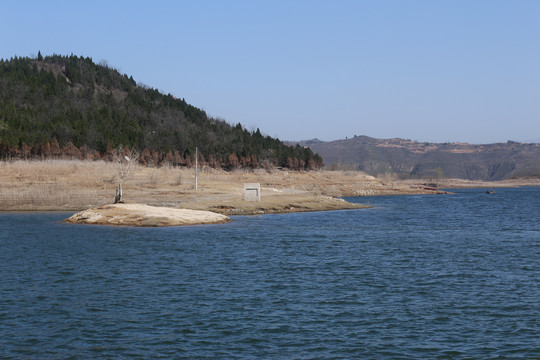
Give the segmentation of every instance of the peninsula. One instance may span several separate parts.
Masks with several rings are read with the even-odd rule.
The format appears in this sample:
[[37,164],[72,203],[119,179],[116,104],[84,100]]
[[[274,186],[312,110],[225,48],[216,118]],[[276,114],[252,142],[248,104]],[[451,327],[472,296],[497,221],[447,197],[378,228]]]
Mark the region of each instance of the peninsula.
[[[195,188],[195,168],[165,166],[154,168],[137,165],[133,177],[123,184],[124,202],[143,204],[158,207],[210,211],[226,215],[240,215],[356,209],[366,206],[346,201],[346,197],[361,196],[435,194],[434,190],[428,190],[422,184],[432,180],[398,180],[390,178],[377,178],[358,171],[318,171],[302,172],[276,168],[264,169],[227,171],[206,166],[199,171],[197,191]],[[103,161],[64,160],[28,161],[0,162],[0,211],[59,211],[76,212],[113,203],[119,179],[116,164]],[[492,182],[440,179],[438,186],[442,188],[471,187],[489,188],[504,186],[540,185],[540,178],[531,178]],[[258,202],[243,201],[243,183],[259,183],[261,187],[261,198]]]

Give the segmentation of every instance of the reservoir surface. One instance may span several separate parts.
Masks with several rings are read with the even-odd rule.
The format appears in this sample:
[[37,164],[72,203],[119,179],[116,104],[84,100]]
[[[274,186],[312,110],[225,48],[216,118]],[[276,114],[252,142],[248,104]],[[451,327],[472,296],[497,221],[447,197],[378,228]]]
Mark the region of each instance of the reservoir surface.
[[233,222],[221,225],[161,228],[138,228],[64,224],[59,222],[73,213],[0,213],[0,359],[92,358],[135,358],[244,359],[248,358],[343,359],[359,358],[398,359],[540,358],[540,187],[502,188],[489,195],[484,189],[451,190],[456,194],[346,198],[373,206],[369,209],[290,214],[232,217]]

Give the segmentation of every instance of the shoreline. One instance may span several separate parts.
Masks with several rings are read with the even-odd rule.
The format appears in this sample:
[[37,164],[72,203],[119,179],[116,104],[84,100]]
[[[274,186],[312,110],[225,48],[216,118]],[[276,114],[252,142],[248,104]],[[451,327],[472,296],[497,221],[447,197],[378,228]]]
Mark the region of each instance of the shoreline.
[[[431,179],[399,180],[388,176],[377,178],[358,171],[325,171],[297,172],[280,169],[263,169],[227,171],[204,167],[199,171],[198,190],[195,190],[195,169],[165,167],[159,168],[149,168],[137,166],[133,177],[123,184],[124,202],[171,208],[210,211],[226,215],[245,215],[337,210],[366,208],[366,205],[347,202],[342,197],[367,196],[435,194],[439,191],[428,190]],[[76,212],[113,203],[115,191],[118,185],[116,164],[99,161],[59,160],[42,161],[26,161],[0,162],[0,212],[20,212],[24,211],[43,212]],[[453,179],[438,179],[437,186],[441,189],[463,188],[470,187],[484,188],[527,186],[540,186],[540,178],[514,179],[498,182],[484,182]],[[244,183],[259,183],[261,199],[257,202],[243,201]]]

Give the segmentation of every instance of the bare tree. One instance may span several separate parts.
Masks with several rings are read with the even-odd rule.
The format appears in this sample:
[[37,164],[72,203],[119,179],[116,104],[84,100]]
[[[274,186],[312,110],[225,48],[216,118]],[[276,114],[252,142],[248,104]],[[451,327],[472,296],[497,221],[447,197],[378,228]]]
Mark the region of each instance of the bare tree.
[[130,149],[126,146],[125,148],[121,145],[113,151],[113,160],[117,165],[116,169],[119,177],[119,185],[116,191],[114,203],[123,203],[123,197],[122,184],[133,176],[138,160],[139,156],[138,152],[134,148]]

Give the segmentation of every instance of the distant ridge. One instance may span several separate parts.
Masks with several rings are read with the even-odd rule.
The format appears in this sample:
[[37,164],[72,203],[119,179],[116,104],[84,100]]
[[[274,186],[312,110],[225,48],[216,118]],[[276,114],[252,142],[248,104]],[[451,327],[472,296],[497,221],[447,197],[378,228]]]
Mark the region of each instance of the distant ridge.
[[439,143],[419,142],[397,138],[391,139],[377,139],[366,136],[356,136],[351,138],[326,142],[316,139],[300,141],[300,145],[309,147],[323,157],[326,169],[358,169],[375,176],[385,174],[390,174],[402,178],[457,178],[473,180],[500,180],[521,177],[540,177],[540,144],[513,142],[476,145],[464,143]]

